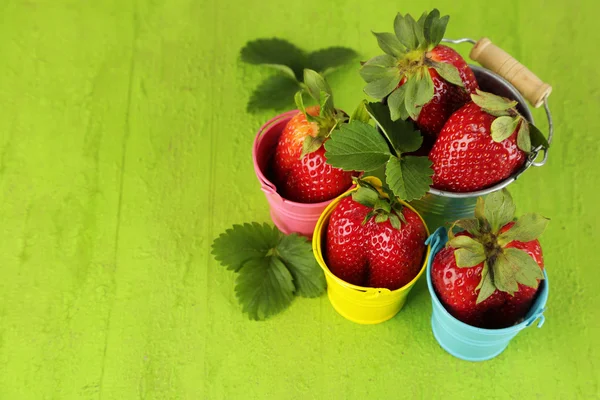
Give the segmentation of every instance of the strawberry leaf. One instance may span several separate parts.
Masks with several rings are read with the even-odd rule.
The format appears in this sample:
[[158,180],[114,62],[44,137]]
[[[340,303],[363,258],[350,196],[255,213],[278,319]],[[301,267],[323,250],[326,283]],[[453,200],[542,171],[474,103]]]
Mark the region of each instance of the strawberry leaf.
[[409,50],[415,50],[419,44],[419,40],[415,33],[415,31],[417,28],[415,20],[408,14],[404,18],[399,12],[396,17],[394,22],[394,26],[395,36],[399,42],[403,45]]
[[385,75],[386,71],[394,69],[398,69],[396,65],[396,59],[393,57],[386,54],[384,55],[380,55],[372,58],[363,64],[360,69],[359,72],[362,78],[368,83],[377,80],[381,78]]
[[[473,238],[468,236],[460,235],[462,236],[457,236],[448,242],[449,246],[456,249],[463,249],[477,255],[485,255],[485,250],[482,244]],[[455,254],[456,257],[456,251]],[[461,265],[458,266],[461,267]]]
[[308,154],[318,150],[322,145],[324,141],[324,137],[320,136],[314,137],[309,135],[304,139],[303,144],[302,152],[300,158],[302,158]]
[[517,137],[517,144],[518,148],[527,153],[530,153],[532,148],[531,145],[529,126],[528,122],[522,119],[518,132]]
[[291,79],[286,76],[278,75],[274,75],[262,81],[259,85],[253,92],[247,104],[247,111],[252,113],[263,110],[270,109],[278,110],[289,109],[293,104],[292,100],[295,93],[300,87],[299,83],[296,79]]
[[485,262],[482,271],[482,276],[481,280],[479,284],[476,288],[476,290],[480,290],[478,297],[476,301],[476,305],[484,301],[492,295],[496,291],[496,287],[494,286],[487,262]]
[[332,97],[332,93],[331,89],[329,85],[322,75],[313,70],[309,69],[304,69],[304,83],[309,93],[315,100],[320,101],[320,95],[322,91],[328,94]]
[[326,74],[333,70],[342,66],[357,58],[357,52],[349,48],[343,47],[331,47],[311,52],[308,56],[308,68],[318,71],[324,74]]
[[549,221],[549,219],[534,213],[528,213],[530,214],[525,214],[518,218],[514,225],[508,230],[499,235],[498,239],[501,246],[503,246],[513,241],[528,242],[537,239],[544,231]]
[[454,251],[457,266],[460,268],[467,267],[473,267],[481,263],[486,260],[486,257],[482,247],[480,252],[473,252],[467,249],[463,248],[458,249]]
[[492,122],[491,127],[491,134],[492,138],[495,142],[499,143],[510,137],[515,131],[519,122],[519,118],[508,116],[502,116],[497,118]]
[[497,289],[501,291],[506,292],[512,295],[518,290],[518,284],[516,279],[516,275],[519,268],[518,265],[514,264],[508,259],[504,253],[499,253],[495,259],[492,265],[493,282]]
[[282,235],[277,229],[266,224],[251,223],[246,223],[242,225],[233,225],[233,228],[228,229],[213,241],[212,248],[212,253],[215,259],[229,270],[238,271],[249,261],[264,258],[270,250],[276,246]]
[[279,258],[275,256],[258,259],[253,259],[247,262],[239,272],[235,287],[236,295],[242,307],[242,311],[248,314],[249,318],[255,320],[263,320],[271,316],[280,312],[289,306],[294,296],[294,289],[293,278],[289,271]]
[[496,233],[499,229],[513,220],[515,215],[516,207],[510,194],[507,189],[503,189],[492,193],[486,196],[484,214],[486,219],[489,223],[493,232]]
[[389,215],[389,219],[390,223],[394,229],[400,229],[401,225],[400,219],[399,219],[398,215],[394,213],[390,213]]
[[371,208],[374,208],[376,203],[380,197],[379,193],[374,189],[368,187],[360,186],[357,190],[352,193],[352,198],[354,201]]
[[376,214],[375,221],[377,223],[382,223],[387,221],[389,217],[389,214],[383,213],[381,214]]
[[238,272],[235,290],[243,311],[252,319],[262,320],[283,310],[290,304],[295,294],[307,297],[314,297],[323,293],[326,287],[323,273],[311,252],[311,245],[306,239],[294,234],[285,236],[277,229],[266,224],[249,223],[242,225],[235,225],[213,241],[212,252],[216,260],[229,269]]
[[403,86],[406,86],[405,96],[404,103],[410,117],[414,120],[418,118],[420,111],[417,103],[418,87],[418,80],[416,76],[412,76],[407,79]]
[[300,80],[302,76],[303,65],[306,65],[307,58],[305,52],[286,40],[275,38],[270,39],[259,39],[249,42],[242,48],[240,53],[242,61],[255,65],[261,65],[274,68],[282,72],[293,79]]
[[502,97],[489,92],[485,92],[479,89],[476,89],[476,93],[471,95],[472,100],[478,105],[482,108],[499,111],[502,110],[507,110],[515,107],[518,103],[517,101]]
[[326,285],[325,278],[323,272],[317,263],[312,251],[311,244],[304,238],[296,234],[283,236],[276,249],[280,257],[291,274],[292,275],[295,288],[295,294],[305,297],[318,297],[325,291]]
[[519,266],[515,274],[515,278],[517,282],[529,287],[536,288],[538,287],[539,281],[545,279],[542,270],[535,260],[526,252],[520,249],[514,248],[508,248],[504,250],[506,258],[512,265]]
[[366,109],[366,107],[367,101],[363,99],[356,108],[352,114],[350,118],[350,122],[355,121],[360,121],[365,123],[369,123],[371,120],[371,118]]
[[366,123],[359,121],[353,121],[347,124],[342,124],[339,129],[333,132],[330,137],[325,143],[326,155],[327,163],[334,167],[349,171],[371,171],[378,168],[387,162],[391,155],[390,150],[385,140],[374,127]]
[[296,106],[300,112],[302,112],[307,120],[307,121],[312,122],[318,122],[319,118],[309,114],[306,110],[304,103],[303,94],[303,90],[296,92],[294,98]]
[[448,63],[431,61],[433,67],[443,79],[452,84],[462,87],[464,87],[464,83],[461,78],[458,69],[453,65]]
[[427,17],[424,23],[424,35],[426,39],[429,44],[429,48],[433,48],[440,43],[444,35],[449,18],[449,16],[445,16],[440,18],[439,10],[434,9]]
[[391,117],[389,108],[381,103],[367,103],[366,110],[381,130],[398,155],[402,153],[417,151],[422,146],[423,138],[419,131],[414,129],[414,125],[408,121],[399,120],[393,121]]
[[397,198],[398,197],[402,200],[408,201],[421,198],[428,190],[432,182],[431,176],[434,174],[431,168],[431,163],[427,157],[406,156],[401,158],[391,156],[386,166],[386,180],[389,187]]
[[540,130],[534,125],[532,124],[528,124],[529,126],[530,135],[531,143],[534,148],[541,146],[547,150],[550,146],[547,140]]
[[409,118],[409,115],[404,103],[405,99],[406,84],[396,89],[389,95],[387,99],[388,107],[392,121],[396,121],[400,119],[405,120]]
[[425,37],[424,29],[424,25],[428,14],[427,12],[424,12],[416,23],[415,30],[415,34],[417,38],[419,44],[419,48],[425,48],[427,45],[427,41]]
[[406,51],[405,46],[394,34],[385,32],[383,33],[372,32],[377,39],[380,48],[387,54],[394,57],[402,57]]
[[368,82],[364,89],[365,93],[370,96],[377,99],[382,99],[394,90],[398,85],[401,79],[400,71],[396,68],[390,68],[392,69],[387,69],[382,72],[379,78]]

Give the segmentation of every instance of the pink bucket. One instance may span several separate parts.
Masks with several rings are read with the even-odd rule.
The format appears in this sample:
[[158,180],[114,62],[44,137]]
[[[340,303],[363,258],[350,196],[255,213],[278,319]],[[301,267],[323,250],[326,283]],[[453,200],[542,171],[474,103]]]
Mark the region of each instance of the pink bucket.
[[284,234],[297,233],[311,238],[318,219],[323,211],[334,199],[318,203],[299,203],[284,199],[277,192],[275,185],[267,178],[270,162],[280,135],[288,121],[300,111],[292,110],[274,117],[262,126],[258,132],[254,141],[252,154],[255,172],[264,193],[270,206],[270,214],[273,222]]

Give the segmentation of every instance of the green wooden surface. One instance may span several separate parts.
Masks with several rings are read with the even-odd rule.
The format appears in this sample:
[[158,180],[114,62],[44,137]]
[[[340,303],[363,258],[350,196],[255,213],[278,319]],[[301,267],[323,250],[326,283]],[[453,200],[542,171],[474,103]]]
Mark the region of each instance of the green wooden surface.
[[[2,0],[0,4],[0,399],[257,399],[429,398],[599,398],[600,326],[597,190],[600,74],[597,68],[597,19],[592,2],[549,1],[459,2],[446,0],[413,2],[340,0],[291,2],[159,0]],[[211,239],[234,223],[269,220],[267,205],[253,173],[250,151],[254,133],[272,114],[248,115],[244,108],[253,87],[270,72],[240,64],[238,51],[248,39],[278,35],[311,50],[334,44],[357,48],[364,60],[378,52],[370,30],[390,30],[395,11],[418,13],[436,6],[452,17],[446,37],[489,37],[555,87],[550,102],[556,123],[556,136],[547,166],[529,171],[511,187],[519,212],[536,211],[553,218],[542,240],[551,286],[545,327],[523,331],[500,357],[486,363],[469,363],[454,359],[438,347],[430,331],[430,302],[423,278],[416,286],[404,310],[392,320],[376,326],[359,326],[335,314],[327,299],[297,299],[286,312],[265,322],[251,322],[242,314],[234,295],[234,276],[210,258]],[[362,97],[362,80],[352,65],[330,79],[339,106],[350,111]],[[545,131],[541,110],[534,115]],[[466,56],[470,45],[456,46]]]

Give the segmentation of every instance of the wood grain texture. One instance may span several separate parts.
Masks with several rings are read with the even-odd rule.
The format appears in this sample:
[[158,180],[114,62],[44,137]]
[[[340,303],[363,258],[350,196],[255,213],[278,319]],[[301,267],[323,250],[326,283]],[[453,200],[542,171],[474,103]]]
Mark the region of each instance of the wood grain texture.
[[[28,1],[0,0],[0,251],[0,399],[264,399],[443,398],[600,398],[600,325],[600,257],[595,249],[600,221],[596,209],[599,182],[600,76],[592,45],[600,40],[591,1],[568,3],[551,0],[487,2],[424,1],[405,4],[383,0],[375,6],[354,0],[288,2],[163,0]],[[273,114],[246,114],[246,103],[254,87],[273,72],[240,63],[237,52],[249,39],[279,36],[311,50],[333,45],[352,46],[366,59],[379,53],[371,31],[390,31],[396,11],[418,14],[434,7],[452,16],[446,37],[488,37],[555,88],[549,100],[556,124],[556,135],[547,165],[532,169],[510,187],[520,213],[537,211],[553,219],[541,240],[551,285],[545,327],[522,331],[500,357],[478,365],[454,359],[439,348],[430,330],[431,306],[424,279],[417,283],[405,308],[394,319],[376,326],[358,326],[337,315],[326,298],[296,300],[287,311],[265,322],[250,322],[241,312],[234,294],[234,275],[217,264],[210,255],[211,239],[234,223],[269,220],[268,207],[254,175],[250,152],[255,131]],[[356,65],[330,76],[338,106],[350,112],[364,96]],[[546,131],[542,109],[534,111],[539,126]],[[454,46],[466,57],[471,45]]]

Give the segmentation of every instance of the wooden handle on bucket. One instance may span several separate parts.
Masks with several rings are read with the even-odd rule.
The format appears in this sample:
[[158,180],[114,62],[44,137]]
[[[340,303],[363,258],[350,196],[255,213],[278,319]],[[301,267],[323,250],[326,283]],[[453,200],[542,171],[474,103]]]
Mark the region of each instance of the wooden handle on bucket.
[[539,107],[552,91],[552,87],[548,84],[543,82],[532,72],[510,55],[500,48],[492,43],[488,38],[481,38],[473,47],[470,53],[470,58],[479,63],[484,67],[496,73],[504,78],[514,85],[525,98],[535,107]]

